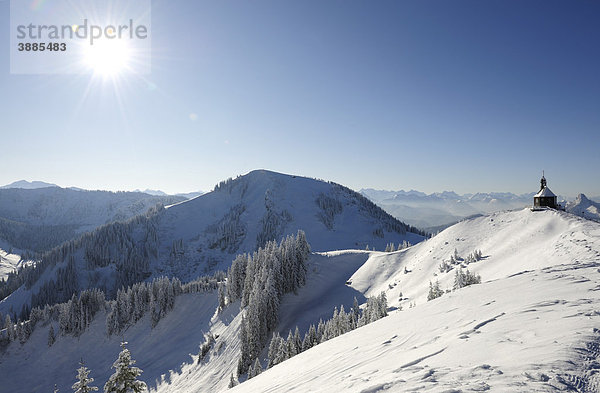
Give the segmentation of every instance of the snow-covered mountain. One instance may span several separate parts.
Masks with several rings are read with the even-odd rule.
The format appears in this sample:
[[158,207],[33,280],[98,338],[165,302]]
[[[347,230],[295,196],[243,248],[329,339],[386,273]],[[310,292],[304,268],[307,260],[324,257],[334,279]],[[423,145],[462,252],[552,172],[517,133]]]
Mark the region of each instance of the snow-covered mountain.
[[168,194],[160,190],[147,189],[143,190],[137,189],[133,191],[135,192],[139,192],[151,195],[158,196],[165,196]]
[[0,187],[0,189],[16,188],[21,189],[33,189],[53,187],[59,187],[55,184],[49,183],[41,181],[32,181],[30,182],[26,180],[20,180]]
[[178,193],[174,195],[184,197],[187,199],[192,199],[204,194],[204,192],[202,191],[194,191],[196,192]]
[[119,220],[124,220],[139,214],[145,213],[148,209],[159,204],[167,205],[183,201],[186,198],[170,196],[163,197],[131,192],[79,191],[55,187],[30,189],[14,188],[0,189],[0,238],[15,248],[43,251],[51,248],[82,233],[107,223]]
[[[142,191],[138,189],[137,189],[133,192],[140,192],[151,195],[160,196],[167,196],[172,194],[167,194],[166,192],[160,190],[146,189]],[[195,191],[193,192],[181,193],[173,194],[172,195],[180,197],[184,197],[186,199],[191,199],[201,195],[205,193],[201,191]]]
[[384,249],[388,243],[400,244],[404,242],[414,244],[425,239],[418,231],[392,217],[363,196],[343,186],[313,179],[259,170],[237,178],[222,182],[211,193],[144,215],[135,217],[127,222],[119,222],[102,227],[91,233],[65,244],[43,256],[42,260],[20,277],[15,277],[0,290],[0,295],[16,292],[0,303],[0,312],[22,309],[23,304],[41,305],[46,302],[65,301],[70,297],[69,291],[60,288],[57,282],[69,283],[69,290],[97,287],[112,295],[118,288],[163,275],[189,281],[200,275],[227,269],[237,253],[252,252],[268,241],[304,230],[314,250],[357,248]]
[[[559,391],[600,392],[600,379],[596,371],[600,355],[600,332],[597,327],[600,321],[597,305],[600,300],[600,225],[557,211],[532,212],[526,210],[495,214],[459,223],[427,241],[405,250],[390,254],[372,253],[367,260],[350,278],[352,289],[366,296],[385,291],[390,305],[398,309],[388,317],[314,347],[242,384],[231,392],[256,392],[354,391],[359,392],[398,391],[440,392],[447,391],[555,392]],[[456,251],[463,258],[476,249],[482,250],[483,260],[468,264],[468,269],[481,276],[482,283],[446,293],[440,298],[428,302],[429,283],[439,281],[442,290],[452,290],[458,265],[450,272],[442,273],[438,267]],[[190,392],[201,385],[193,385],[190,377],[183,374],[178,378],[189,381],[188,388],[177,391]]]
[[[596,307],[600,299],[600,224],[558,211],[533,211],[525,210],[499,213],[462,222],[419,244],[399,252],[338,251],[313,254],[308,262],[306,285],[281,298],[278,331],[284,336],[297,325],[303,335],[309,324],[330,317],[334,307],[342,305],[349,311],[355,296],[361,304],[370,296],[385,292],[390,306],[390,316],[313,347],[243,383],[231,391],[268,392],[342,391],[375,392],[383,390],[432,392],[455,391],[549,392],[554,391],[598,392],[600,387],[597,375],[600,315]],[[46,390],[55,383],[64,391],[73,383],[78,360],[84,358],[100,387],[111,373],[109,367],[118,352],[118,340],[125,338],[139,367],[143,369],[142,379],[161,392],[217,392],[226,390],[240,354],[239,330],[242,317],[238,301],[217,314],[218,296],[210,294],[184,294],[176,299],[174,308],[152,329],[147,316],[125,331],[123,337],[105,336],[105,314],[99,313],[86,331],[77,337],[59,336],[51,347],[47,347],[48,325],[37,328],[25,343],[12,342],[0,357],[4,388],[13,393]],[[450,291],[461,263],[480,276],[482,283],[451,291],[428,303],[429,283],[438,281],[441,289]],[[209,334],[215,338],[201,360],[198,355]],[[467,256],[480,249],[483,257],[474,263]],[[450,264],[451,270],[443,273],[440,269],[441,264]],[[267,350],[259,358],[266,367]]]
[[586,218],[598,221],[600,221],[600,203],[594,201],[589,199],[583,194],[579,194],[574,201],[568,202],[566,206],[566,210],[571,213]]
[[532,204],[534,193],[518,195],[511,193],[482,193],[459,195],[452,191],[447,191],[429,194],[413,190],[407,191],[388,191],[369,189],[363,189],[359,191],[397,218],[415,226],[435,233],[438,229],[447,227],[465,218],[507,210],[519,209]]

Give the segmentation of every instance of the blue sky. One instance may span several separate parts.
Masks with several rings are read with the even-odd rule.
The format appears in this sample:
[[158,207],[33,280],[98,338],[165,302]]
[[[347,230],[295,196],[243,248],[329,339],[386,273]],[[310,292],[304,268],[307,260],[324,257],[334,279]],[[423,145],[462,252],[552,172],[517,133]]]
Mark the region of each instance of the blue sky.
[[94,189],[159,188],[168,192],[208,190],[218,181],[260,168],[332,180],[354,188],[415,189],[427,192],[454,190],[460,193],[484,191],[528,192],[537,190],[541,169],[545,170],[551,188],[560,195],[600,195],[600,23],[600,3],[593,1],[260,1],[255,2],[170,0],[152,2],[152,73],[143,77],[125,74],[116,85],[84,75],[10,75],[9,70],[9,1],[0,0],[0,14],[4,28],[0,29],[0,138],[0,185],[20,179],[39,180]]

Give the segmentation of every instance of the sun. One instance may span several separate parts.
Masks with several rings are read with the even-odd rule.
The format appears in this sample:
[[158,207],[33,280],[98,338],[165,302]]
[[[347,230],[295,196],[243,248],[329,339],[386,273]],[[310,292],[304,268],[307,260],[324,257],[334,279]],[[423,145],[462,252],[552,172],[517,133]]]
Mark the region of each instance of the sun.
[[86,45],[83,52],[83,62],[86,69],[90,70],[96,75],[104,77],[114,77],[130,69],[131,55],[131,48],[129,48],[125,40],[119,39],[110,39],[104,38],[94,42],[93,45]]

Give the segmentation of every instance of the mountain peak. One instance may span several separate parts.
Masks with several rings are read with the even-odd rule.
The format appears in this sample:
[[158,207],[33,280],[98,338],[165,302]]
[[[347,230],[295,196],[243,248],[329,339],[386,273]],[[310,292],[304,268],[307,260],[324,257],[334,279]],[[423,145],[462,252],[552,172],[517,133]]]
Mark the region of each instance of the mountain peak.
[[0,187],[2,189],[14,188],[27,189],[33,189],[53,187],[60,187],[57,185],[52,183],[48,183],[41,181],[32,181],[30,182],[26,180],[19,180],[14,182]]
[[591,202],[590,199],[585,196],[585,194],[581,193],[576,197],[575,202],[576,203],[589,203]]
[[577,215],[593,220],[600,221],[600,203],[595,202],[586,197],[584,193],[580,193],[573,202],[569,202],[566,206],[566,210],[571,213]]

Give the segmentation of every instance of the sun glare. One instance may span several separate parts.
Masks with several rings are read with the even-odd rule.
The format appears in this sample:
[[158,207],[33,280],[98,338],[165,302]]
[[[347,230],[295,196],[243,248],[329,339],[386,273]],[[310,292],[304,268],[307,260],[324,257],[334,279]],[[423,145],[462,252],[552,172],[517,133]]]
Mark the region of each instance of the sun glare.
[[129,67],[131,58],[130,49],[127,45],[125,40],[117,39],[105,39],[97,40],[93,45],[86,45],[84,53],[84,64],[88,69],[92,70],[94,74],[106,77],[113,77],[126,71]]

